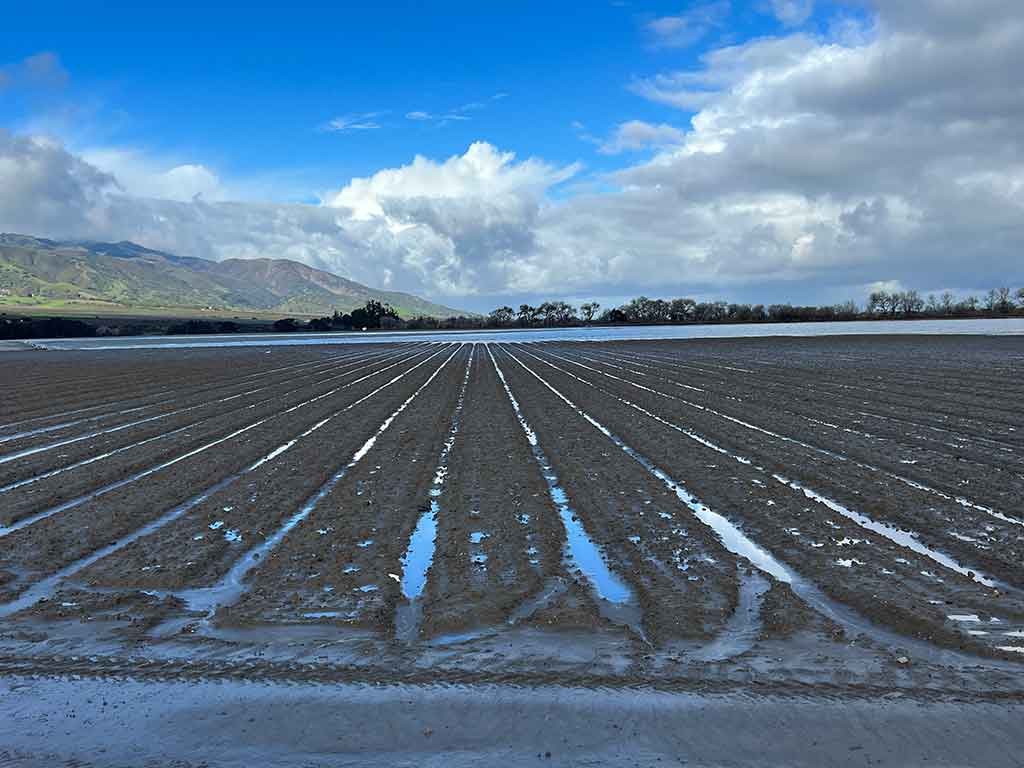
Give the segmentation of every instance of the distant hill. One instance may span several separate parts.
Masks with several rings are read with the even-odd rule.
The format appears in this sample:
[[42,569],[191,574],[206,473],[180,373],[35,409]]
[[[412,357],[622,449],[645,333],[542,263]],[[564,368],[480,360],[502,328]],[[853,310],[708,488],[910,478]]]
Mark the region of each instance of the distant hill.
[[0,306],[23,306],[76,303],[144,308],[201,308],[301,315],[327,315],[336,310],[348,312],[372,299],[393,305],[402,317],[423,316],[443,317],[471,314],[431,302],[411,294],[378,290],[288,259],[231,259],[219,262],[156,251],[130,242],[104,243],[85,241],[62,242],[14,234],[0,234]]

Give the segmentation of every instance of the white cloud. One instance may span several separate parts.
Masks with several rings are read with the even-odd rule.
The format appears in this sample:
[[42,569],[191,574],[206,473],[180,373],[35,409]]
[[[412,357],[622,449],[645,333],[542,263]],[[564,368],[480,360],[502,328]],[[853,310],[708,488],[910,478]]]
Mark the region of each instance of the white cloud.
[[349,114],[336,117],[329,121],[324,127],[325,131],[345,133],[379,129],[383,126],[376,120],[385,113],[379,112],[367,112],[369,113]]
[[877,19],[828,39],[795,33],[710,51],[696,69],[665,73],[633,85],[638,94],[680,107],[680,128],[637,122],[621,124],[606,142],[608,151],[654,147],[654,157],[569,187],[580,168],[515,157],[483,141],[448,159],[422,158],[345,183],[319,206],[223,202],[233,185],[193,162],[114,161],[95,152],[79,158],[54,143],[0,133],[0,229],[52,236],[128,239],[188,255],[211,257],[286,256],[366,282],[448,298],[455,305],[460,297],[579,296],[594,297],[690,293],[764,300],[825,301],[864,296],[871,284],[898,284],[924,291],[1024,284],[1024,138],[1019,128],[1024,117],[1024,6],[1008,0],[976,0],[974,16],[948,0],[920,0],[918,19],[898,0],[876,0]]
[[618,125],[610,138],[603,142],[597,150],[603,154],[614,155],[629,151],[634,151],[652,148],[662,149],[670,146],[682,144],[686,135],[683,131],[666,124],[652,124],[637,120],[633,120]]
[[788,26],[797,26],[806,22],[813,12],[816,0],[771,0],[771,9],[775,16],[784,24]]
[[725,0],[695,6],[680,14],[657,17],[644,24],[644,29],[656,47],[679,48],[689,47],[708,35],[711,30],[722,25],[730,11],[730,4]]
[[103,148],[81,152],[81,158],[92,165],[116,178],[125,192],[136,196],[188,201],[198,197],[208,201],[228,199],[228,193],[215,173],[202,164],[188,163],[160,162],[137,150]]

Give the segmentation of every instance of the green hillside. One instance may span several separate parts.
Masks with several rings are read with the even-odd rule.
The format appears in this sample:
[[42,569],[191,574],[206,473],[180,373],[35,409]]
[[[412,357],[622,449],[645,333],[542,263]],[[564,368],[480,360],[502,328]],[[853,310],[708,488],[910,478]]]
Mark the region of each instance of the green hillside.
[[434,303],[411,294],[377,290],[321,270],[287,259],[232,259],[221,262],[178,256],[129,243],[61,242],[13,234],[0,234],[0,305],[21,308],[80,305],[146,309],[201,309],[293,315],[325,315],[335,311],[348,312],[372,299],[393,305],[402,317],[424,316],[445,317],[467,313]]

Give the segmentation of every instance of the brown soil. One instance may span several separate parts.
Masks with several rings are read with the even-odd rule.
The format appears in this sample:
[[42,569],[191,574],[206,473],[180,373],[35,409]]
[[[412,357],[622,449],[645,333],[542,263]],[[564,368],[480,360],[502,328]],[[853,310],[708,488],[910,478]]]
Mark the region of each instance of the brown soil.
[[[603,600],[589,575],[566,559],[566,527],[485,346],[370,345],[343,351],[314,347],[118,352],[6,353],[0,437],[44,429],[0,442],[0,457],[162,414],[172,414],[0,464],[0,487],[116,450],[116,454],[0,494],[0,525],[26,521],[265,419],[264,423],[178,463],[14,530],[0,528],[0,602],[6,604],[65,567],[72,571],[36,602],[0,619],[0,660],[4,669],[74,671],[81,654],[120,674],[217,675],[252,677],[289,670],[306,680],[568,683],[589,686],[788,686],[854,693],[891,687],[920,697],[938,692],[1020,696],[1020,653],[1000,648],[1024,647],[1024,526],[978,509],[1024,518],[1023,339],[846,337],[839,338],[498,346],[491,348],[580,526],[633,597],[622,605]],[[662,481],[515,362],[519,360],[713,511],[721,514],[822,596],[816,608],[793,587],[754,572]],[[772,478],[778,473],[877,521],[916,532],[919,542],[1003,582],[992,589],[893,542]],[[188,609],[187,591],[214,585],[314,498],[313,510],[245,575],[238,598],[212,615]],[[437,503],[436,546],[423,593],[411,604],[399,586],[410,537],[432,499]],[[189,509],[137,539],[131,536],[185,502]],[[724,455],[669,426],[688,430],[750,463]],[[443,481],[434,482],[447,440],[451,439]],[[417,617],[411,636],[399,626],[407,613]],[[111,553],[86,566],[88,557],[110,544]],[[280,445],[286,450],[247,470]],[[766,585],[751,598],[752,577]]]

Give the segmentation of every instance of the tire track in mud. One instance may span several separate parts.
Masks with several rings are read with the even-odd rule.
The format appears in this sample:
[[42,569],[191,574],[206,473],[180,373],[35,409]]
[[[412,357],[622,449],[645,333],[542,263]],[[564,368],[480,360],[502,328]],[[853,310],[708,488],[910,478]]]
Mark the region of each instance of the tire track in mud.
[[[184,516],[81,573],[81,578],[96,588],[140,588],[164,593],[216,583],[252,542],[262,541],[280,525],[288,510],[296,510],[339,470],[339,456],[352,455],[367,437],[371,425],[383,421],[399,402],[416,389],[428,373],[430,358],[421,362],[422,371],[390,383],[387,397],[359,398],[342,417],[316,423],[295,441],[282,442],[271,458],[228,487],[207,498]],[[433,359],[445,351],[439,349]]]
[[[827,596],[818,586],[769,553],[765,548],[743,533],[735,523],[711,510],[662,468],[631,446],[585,411],[510,351],[510,356],[576,413],[676,493],[700,520],[720,534],[726,547],[771,576],[790,585],[795,593],[811,606],[842,626],[867,635],[890,646],[914,648],[915,652],[932,657],[956,653],[941,649],[929,642],[893,632],[867,620],[863,616],[892,625],[891,608],[874,604],[859,593],[844,592],[841,604]],[[909,630],[932,640],[941,640],[946,644],[963,648],[967,638],[955,631],[946,629],[940,621],[931,621],[920,627],[907,617],[894,623],[900,632]],[[763,521],[736,507],[747,526],[764,530]],[[975,650],[992,652],[984,646],[974,645]],[[836,582],[826,582],[827,587],[834,590]],[[803,564],[809,562],[805,553]],[[856,606],[852,611],[847,605]],[[898,610],[895,616],[902,615]]]
[[[354,402],[335,412],[285,443],[278,446],[241,471],[227,476],[150,522],[106,546],[75,561],[32,585],[15,599],[0,606],[0,617],[5,617],[29,607],[44,597],[49,597],[62,582],[76,575],[86,568],[167,525],[187,513],[201,503],[249,473],[278,458],[301,440],[310,435],[337,416],[354,408],[398,381],[445,351],[444,347]],[[303,508],[261,545],[253,549],[229,571],[219,588],[222,592],[235,588],[230,579],[243,577],[256,563],[263,552],[268,551],[309,513],[322,496],[316,495],[307,504],[310,509]],[[362,457],[382,431],[386,430],[392,420],[436,375],[443,368],[444,363],[431,376],[367,442],[341,472],[341,476]],[[337,481],[332,478],[334,482],[322,490],[324,496]],[[201,594],[220,594],[213,588],[213,592]]]
[[[122,408],[125,404],[140,400],[146,400],[172,395],[193,397],[201,392],[242,384],[254,378],[270,376],[277,372],[286,371],[292,373],[299,369],[311,366],[331,364],[353,356],[349,351],[329,358],[309,361],[266,371],[236,376],[231,376],[228,380],[213,382],[205,382],[195,387],[181,388],[166,388],[140,394],[120,393],[117,398],[103,403],[62,412],[52,413],[20,420],[0,426],[0,444],[24,437],[49,432],[87,422],[95,421],[157,405],[164,400],[137,406],[129,409]],[[118,407],[103,413],[70,421],[14,432],[10,432],[14,427],[36,422],[64,418],[112,406],[115,402]],[[88,391],[81,391],[80,386],[75,393],[77,397],[88,396]],[[109,392],[109,384],[103,384],[103,390]],[[25,382],[19,382],[23,387]]]
[[[904,464],[945,462],[964,482],[977,478],[977,471],[1000,471],[1007,481],[1024,483],[1024,458],[1013,445],[980,437],[969,437],[964,434],[890,415],[873,414],[859,409],[866,407],[861,400],[858,405],[844,406],[833,394],[826,399],[812,397],[814,390],[809,384],[801,385],[799,397],[790,392],[784,400],[775,395],[768,399],[763,391],[736,388],[735,383],[717,382],[732,394],[711,387],[707,387],[707,396],[745,403],[743,407],[758,410],[770,409],[774,418],[785,417],[805,422],[814,430],[830,429],[848,439],[868,441],[867,451],[885,444],[904,447],[893,461],[909,455],[918,457],[914,462],[900,461]],[[582,358],[646,378],[650,376],[676,387],[696,389],[669,377],[667,369],[673,367],[673,363],[663,362],[661,367],[601,351],[588,354],[576,353]],[[881,420],[875,432],[867,432],[862,422],[866,416]],[[968,440],[996,445],[997,452],[975,448]],[[952,436],[956,442],[950,442],[945,438],[922,434],[922,430]],[[814,418],[827,408],[830,421]],[[897,424],[914,426],[913,431],[889,425],[890,420]],[[963,470],[968,466],[974,468],[974,472],[965,474]],[[636,366],[644,368],[644,372],[636,370]],[[832,423],[845,420],[847,424]],[[741,391],[743,397],[735,397]]]
[[[926,361],[927,369],[920,367],[914,368],[908,356],[913,357],[915,347],[920,349],[922,338],[914,338],[912,346],[907,338],[890,340],[890,348],[880,347],[876,337],[868,350],[853,357],[841,354],[833,348],[823,356],[818,343],[808,339],[799,340],[774,338],[763,345],[769,347],[761,353],[770,356],[771,360],[751,360],[750,355],[758,351],[760,346],[748,339],[741,346],[734,346],[729,354],[742,354],[742,365],[755,366],[758,370],[722,365],[720,355],[712,359],[693,355],[701,347],[690,342],[686,348],[675,347],[665,348],[658,343],[614,342],[606,345],[604,349],[620,349],[628,345],[631,352],[643,349],[645,353],[670,357],[681,362],[767,377],[778,377],[786,386],[795,361],[801,371],[811,375],[823,385],[856,391],[866,388],[865,384],[852,383],[843,373],[852,370],[869,376],[862,381],[884,383],[884,394],[917,398],[923,389],[936,390],[939,395],[950,397],[977,396],[981,399],[1004,396],[1008,392],[1024,396],[1024,387],[1014,381],[1013,376],[1020,369],[1015,365],[999,367],[997,363],[1009,360],[1004,351],[988,350],[976,356],[975,365],[984,362],[988,373],[973,375],[961,360],[955,372],[955,379],[950,379],[948,370],[937,374],[938,368],[934,364],[935,356],[943,353],[937,349],[922,357],[919,351],[916,356]],[[848,346],[864,339],[847,337],[831,340]],[[962,342],[957,342],[957,350],[964,350]],[[781,357],[787,361],[784,367],[778,362]],[[959,385],[951,389],[950,382],[954,381]]]
[[699,524],[679,497],[617,451],[607,451],[602,436],[577,423],[572,414],[548,404],[551,394],[506,348],[501,348],[507,381],[548,461],[552,464],[572,505],[571,514],[579,518],[589,535],[615,564],[618,572],[636,594],[642,611],[644,635],[657,646],[701,643],[721,632],[737,602],[737,561],[719,539]]
[[[193,496],[195,487],[207,483],[215,484],[225,476],[231,477],[254,461],[263,462],[276,457],[287,448],[287,435],[295,435],[291,423],[271,420],[292,414],[304,405],[300,403],[287,409],[273,413],[195,449],[66,503],[51,508],[19,522],[17,530],[6,530],[4,536],[12,536],[10,548],[0,563],[10,571],[24,574],[19,580],[60,569],[64,564],[85,556],[111,538],[115,539],[141,527],[141,522],[154,516],[151,497],[161,498],[165,504],[191,497],[183,506],[190,508],[206,499],[206,492]],[[213,459],[201,464],[196,463],[197,453],[236,440],[246,432],[252,436],[248,443],[237,446],[232,454],[216,453]],[[372,394],[400,379],[404,373],[381,387],[367,381],[384,370],[378,370],[350,383],[346,388],[360,384],[359,388],[346,392],[353,400],[369,389]],[[315,406],[310,419],[329,420],[344,410],[325,400]],[[286,442],[268,455],[264,441],[271,440],[272,445],[283,437]],[[136,482],[158,474],[161,479],[156,486]],[[9,577],[4,585],[8,598],[15,586]],[[174,465],[178,474],[165,472]],[[102,526],[95,526],[96,520],[104,522]],[[107,499],[107,494],[115,494],[112,500]],[[180,516],[184,509],[170,517]]]
[[[238,408],[215,418],[229,418],[240,412],[251,410],[256,405],[277,402],[269,414],[253,421],[247,426],[216,438],[169,459],[160,460],[142,469],[134,471],[118,480],[94,488],[71,499],[27,515],[18,517],[6,525],[0,525],[0,539],[43,520],[124,487],[184,461],[267,423],[273,419],[291,414],[302,408],[324,400],[408,361],[423,353],[414,353],[347,383],[303,400],[294,405],[275,412],[274,407],[280,407],[281,396],[266,399],[257,404]],[[15,490],[38,480],[47,479],[70,469],[89,465],[119,451],[111,451],[99,454],[71,465],[19,481],[4,487],[4,492]],[[348,375],[380,364],[380,360],[331,377],[328,381]],[[17,501],[7,498],[5,514],[16,515],[20,510]],[[154,442],[154,437],[129,446],[129,448]],[[307,387],[303,385],[291,390],[290,395]],[[25,497],[24,501],[32,504],[34,499]],[[209,419],[196,423],[208,423]],[[199,436],[196,441],[206,438]]]
[[[357,365],[363,360],[349,361],[317,381],[307,382],[253,403],[239,405],[224,412],[204,417],[177,428],[156,434],[124,445],[111,447],[98,453],[93,452],[100,446],[85,446],[84,457],[76,461],[10,482],[0,488],[0,496],[87,466],[91,468],[91,473],[86,477],[78,477],[74,481],[65,476],[61,478],[60,495],[81,494],[97,485],[103,485],[105,477],[103,473],[96,474],[94,465],[111,457],[176,436],[197,427],[204,427],[198,433],[188,435],[193,443],[200,442],[204,432],[208,434],[216,429],[215,425],[218,420],[229,419],[235,414],[271,404],[279,407],[287,402],[287,398],[311,387],[315,390],[323,385],[403,355],[405,351],[399,351],[362,365]],[[10,520],[17,520],[23,513],[22,507],[26,504],[35,506],[38,489],[33,489],[33,498],[4,496],[6,517]],[[146,462],[148,457],[138,457],[127,464],[111,467],[107,473],[130,473]],[[344,369],[352,364],[358,367]],[[166,450],[174,449],[172,444]]]
[[[420,601],[423,619],[416,636],[396,621],[396,637],[401,640],[419,639],[437,647],[497,635],[512,626],[547,627],[555,623],[560,629],[591,628],[601,620],[593,600],[563,568],[564,530],[523,432],[483,344],[479,346],[474,357],[457,440],[447,460],[443,492],[438,498],[437,545]],[[395,608],[399,614],[410,610],[401,601]]]

